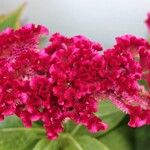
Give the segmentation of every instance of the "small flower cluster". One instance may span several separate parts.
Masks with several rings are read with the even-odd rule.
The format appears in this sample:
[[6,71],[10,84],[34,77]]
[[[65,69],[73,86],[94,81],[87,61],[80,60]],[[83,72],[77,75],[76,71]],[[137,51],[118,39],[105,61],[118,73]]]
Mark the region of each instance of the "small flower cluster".
[[145,21],[146,24],[149,32],[150,32],[150,11],[147,15],[147,19]]
[[[70,119],[79,124],[85,125],[91,132],[95,132],[106,129],[108,125],[95,115],[99,101],[103,99],[108,98],[120,109],[130,115],[130,120],[129,125],[135,127],[150,123],[150,95],[149,91],[150,81],[150,45],[146,40],[129,35],[116,38],[116,43],[112,49],[105,50],[103,54],[99,52],[103,49],[100,44],[92,41],[81,35],[69,38],[57,33],[53,34],[50,39],[50,43],[48,47],[41,49],[38,47],[41,35],[48,34],[48,30],[44,26],[27,25],[16,31],[8,29],[1,33],[0,34],[0,118],[1,120],[6,116],[15,114],[20,118],[26,127],[31,127],[33,122],[38,121],[42,121],[47,133],[49,139],[53,139],[57,138],[58,134],[63,131],[63,122]],[[148,85],[147,90],[139,84],[140,79],[146,81]]]
[[[120,37],[116,38],[116,44],[113,48],[117,51],[119,51],[119,56],[121,53],[121,58],[124,54],[128,55],[129,59],[127,61],[127,57],[125,57],[126,62],[125,63],[124,68],[127,72],[124,71],[125,74],[122,79],[117,81],[122,83],[121,87],[122,91],[116,94],[117,97],[120,93],[121,94],[123,99],[121,100],[119,96],[117,99],[113,97],[112,103],[113,101],[120,109],[124,111],[130,115],[130,118],[129,125],[133,127],[138,127],[146,124],[150,124],[150,99],[149,86],[146,92],[146,90],[144,86],[139,84],[140,80],[144,82],[149,84],[150,72],[150,45],[145,39],[136,37],[131,35],[127,35]],[[113,54],[116,56],[117,58],[117,54]],[[120,61],[117,61],[117,65],[118,63]],[[125,75],[126,77],[126,79],[124,79]]]

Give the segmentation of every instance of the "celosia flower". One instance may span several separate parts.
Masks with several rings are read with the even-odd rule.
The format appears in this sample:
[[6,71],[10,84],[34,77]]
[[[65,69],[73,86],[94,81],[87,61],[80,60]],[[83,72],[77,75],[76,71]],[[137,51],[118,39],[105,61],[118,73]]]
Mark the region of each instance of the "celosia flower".
[[[98,43],[95,43],[82,36],[77,36],[70,38],[65,37],[57,33],[50,38],[51,44],[44,51],[49,55],[50,59],[49,78],[52,88],[52,97],[51,99],[54,103],[51,109],[54,107],[59,110],[59,117],[60,121],[56,121],[61,124],[62,119],[69,118],[80,124],[84,124],[90,131],[94,132],[106,129],[107,125],[102,122],[98,117],[94,116],[94,114],[97,110],[98,96],[98,92],[102,87],[101,83],[101,79],[99,76],[98,72],[100,68],[103,61],[98,51],[102,49]],[[58,131],[52,128],[54,124],[50,125],[49,120],[45,122],[45,126],[49,132],[53,132],[50,135],[55,133],[57,135]],[[53,118],[57,118],[55,114],[51,115],[51,112],[46,112]],[[60,129],[60,125],[56,125],[59,127]]]
[[[145,124],[149,124],[150,122],[150,114],[149,116],[150,110],[150,99],[149,92],[146,92],[144,88],[144,91],[143,88],[138,85],[138,81],[142,79],[143,80],[149,81],[150,71],[149,58],[150,47],[149,43],[145,40],[141,38],[137,38],[134,36],[128,35],[124,35],[126,36],[116,38],[117,43],[115,46],[115,51],[119,51],[120,53],[120,57],[124,56],[122,55],[124,54],[129,55],[130,60],[125,60],[127,61],[125,64],[124,68],[125,68],[127,72],[125,74],[124,79],[121,79],[122,85],[121,84],[122,92],[124,93],[121,93],[123,99],[121,100],[119,96],[117,100],[113,95],[112,101],[120,108],[124,111],[130,114],[130,120],[129,125],[133,127],[136,127],[141,126]],[[118,93],[117,92],[117,96],[121,95]],[[117,87],[119,84],[121,83],[117,83]],[[115,56],[117,56],[116,53]],[[126,95],[125,97],[123,96]]]
[[17,112],[18,104],[22,103],[21,95],[25,95],[24,92],[25,89],[21,88],[30,78],[38,73],[34,68],[38,65],[38,58],[39,56],[38,51],[38,46],[40,35],[49,33],[48,32],[48,31],[44,26],[27,25],[18,30],[14,31],[13,29],[6,29],[4,32],[0,33],[0,51],[1,49],[0,56],[0,79],[1,77],[0,86],[0,94],[1,92],[0,100],[0,104],[1,110],[0,114],[1,118],[2,118],[7,115],[11,115]]
[[150,93],[144,89],[138,83],[139,80],[145,80],[150,87],[150,65],[149,61],[150,57],[150,45],[146,40],[129,35],[118,37],[116,45],[111,49],[106,50],[102,55],[99,51],[103,49],[100,44],[92,41],[80,35],[69,38],[56,33],[50,39],[50,43],[48,47],[41,50],[38,47],[40,36],[48,32],[46,28],[42,26],[28,25],[16,31],[8,29],[0,34],[0,108],[0,119],[2,119],[6,116],[14,114],[20,117],[26,127],[31,127],[33,122],[38,121],[42,121],[43,125],[47,132],[48,138],[55,139],[59,133],[63,131],[63,124],[66,120],[70,119],[74,121],[78,124],[84,124],[91,132],[95,132],[106,129],[107,125],[99,118],[95,114],[99,101],[105,97],[109,98],[118,108],[130,115],[129,125],[133,127],[140,126],[146,124],[150,124]]
[[16,31],[9,29],[2,33],[0,37],[1,41],[0,45],[1,49],[1,77],[5,81],[1,80],[1,97],[2,101],[1,106],[5,106],[1,111],[1,117],[8,115],[15,114],[21,118],[26,127],[31,127],[32,122],[39,120],[43,122],[44,127],[46,128],[47,134],[50,139],[53,139],[57,137],[59,132],[63,131],[63,127],[62,125],[63,121],[69,118],[73,120],[77,123],[83,124],[93,132],[106,129],[107,125],[102,122],[99,118],[93,114],[97,111],[98,95],[98,91],[102,88],[99,82],[100,80],[98,72],[103,62],[98,51],[102,49],[100,45],[89,40],[82,36],[78,36],[70,38],[67,38],[58,34],[54,34],[51,38],[51,44],[44,50],[40,51],[38,48],[39,36],[47,31],[44,27],[38,26],[30,25]]
[[146,18],[145,22],[149,31],[150,33],[150,13],[147,14],[147,20]]

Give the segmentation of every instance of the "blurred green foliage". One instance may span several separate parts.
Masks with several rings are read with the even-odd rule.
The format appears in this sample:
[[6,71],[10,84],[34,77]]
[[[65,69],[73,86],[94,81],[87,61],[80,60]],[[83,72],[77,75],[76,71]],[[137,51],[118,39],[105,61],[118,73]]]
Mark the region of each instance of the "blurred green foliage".
[[25,3],[23,4],[14,11],[6,15],[1,15],[0,18],[0,31],[2,31],[8,27],[10,27],[16,29],[20,27],[20,22],[21,24],[20,19],[21,15],[25,7]]

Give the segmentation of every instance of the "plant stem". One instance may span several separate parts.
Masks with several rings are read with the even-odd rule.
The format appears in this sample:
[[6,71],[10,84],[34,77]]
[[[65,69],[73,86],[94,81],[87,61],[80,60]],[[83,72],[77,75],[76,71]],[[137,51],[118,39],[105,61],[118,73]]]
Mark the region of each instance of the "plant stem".
[[65,139],[65,138],[70,140],[74,145],[77,149],[78,150],[83,150],[83,149],[79,143],[70,135],[72,134],[63,134],[61,137]]
[[77,132],[81,127],[81,125],[77,125],[72,131],[70,134],[72,135],[72,136],[76,134]]

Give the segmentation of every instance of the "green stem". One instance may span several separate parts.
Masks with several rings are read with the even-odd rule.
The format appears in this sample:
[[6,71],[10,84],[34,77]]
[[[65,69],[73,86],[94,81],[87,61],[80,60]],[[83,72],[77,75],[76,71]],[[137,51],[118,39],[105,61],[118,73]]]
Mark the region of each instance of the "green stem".
[[70,140],[74,145],[77,149],[78,150],[83,150],[83,148],[81,146],[71,135],[67,134],[63,134],[61,137],[65,139],[65,138]]
[[76,134],[79,129],[80,129],[82,125],[77,125],[72,131],[70,134],[72,135],[72,136]]

